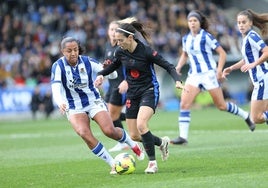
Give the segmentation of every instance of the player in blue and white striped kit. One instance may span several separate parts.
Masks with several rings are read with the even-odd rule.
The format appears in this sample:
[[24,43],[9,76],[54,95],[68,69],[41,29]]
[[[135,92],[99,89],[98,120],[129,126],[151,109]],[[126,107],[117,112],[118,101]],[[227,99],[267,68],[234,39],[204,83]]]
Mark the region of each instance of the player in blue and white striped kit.
[[[224,99],[222,89],[219,83],[223,81],[222,72],[226,58],[226,53],[215,38],[208,31],[208,20],[200,11],[191,11],[187,16],[190,32],[183,37],[182,42],[183,50],[176,69],[179,74],[181,69],[186,63],[189,57],[189,62],[190,68],[188,72],[188,76],[185,83],[185,89],[182,91],[181,98],[179,120],[179,129],[180,133],[178,137],[170,142],[174,144],[187,144],[191,117],[190,116],[190,109],[197,95],[203,90],[207,90],[213,99],[214,104],[219,110],[226,111],[234,115],[237,115],[241,117],[245,120],[251,131],[255,130],[255,126],[250,119],[249,113],[241,109],[235,104],[231,102],[226,102]],[[219,55],[218,65],[213,57],[213,51],[216,51]]]
[[[65,37],[61,43],[61,51],[64,56],[58,59],[52,66],[51,75],[52,93],[56,103],[62,113],[66,113],[73,128],[76,132],[85,142],[91,151],[97,156],[102,159],[112,167],[110,174],[116,174],[113,157],[108,152],[102,144],[93,134],[90,127],[90,119],[92,118],[99,126],[105,135],[121,143],[127,143],[140,160],[144,159],[144,155],[138,144],[131,139],[124,129],[114,127],[112,120],[107,110],[107,106],[102,99],[98,90],[94,85],[92,76],[102,69],[102,65],[95,60],[87,56],[80,55],[82,51],[79,41],[72,37]],[[111,75],[109,76],[116,78],[116,75]]]
[[230,74],[234,70],[239,69],[243,72],[248,72],[254,87],[251,97],[251,116],[254,123],[260,124],[265,122],[268,123],[268,62],[267,64],[268,56],[268,47],[258,33],[252,29],[253,25],[260,29],[262,35],[268,35],[268,14],[260,14],[256,13],[249,9],[239,12],[238,14],[237,19],[237,25],[239,30],[242,35],[243,39],[241,51],[243,56],[243,59],[231,66],[224,69],[223,74],[224,77]]

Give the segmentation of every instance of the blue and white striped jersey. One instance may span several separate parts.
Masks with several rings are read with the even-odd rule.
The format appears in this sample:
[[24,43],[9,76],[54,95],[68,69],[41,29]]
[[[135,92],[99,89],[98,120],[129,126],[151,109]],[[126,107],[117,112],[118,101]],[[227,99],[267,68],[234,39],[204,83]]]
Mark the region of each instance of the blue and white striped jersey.
[[192,36],[190,32],[183,37],[182,42],[183,51],[187,53],[190,61],[190,68],[188,74],[195,74],[202,73],[206,72],[210,70],[215,70],[217,66],[217,64],[213,56],[213,51],[211,50],[215,50],[220,45],[216,39],[209,33],[203,29],[201,29],[198,34],[194,37],[195,36]]
[[102,65],[95,60],[87,56],[79,55],[77,64],[75,67],[71,67],[66,61],[65,57],[60,58],[52,65],[51,76],[51,85],[59,83],[61,84],[61,96],[68,106],[68,109],[73,109],[77,110],[82,109],[97,99],[101,97],[98,89],[94,86],[93,75],[102,70]]
[[[250,30],[247,35],[243,39],[241,51],[243,56],[246,63],[252,63],[256,61],[262,54],[262,50],[266,45],[264,41],[261,38],[258,33],[253,30]],[[252,69],[249,70],[249,74],[251,79],[253,83],[257,82],[263,79],[264,75],[264,74],[268,72],[268,63],[266,62],[265,62],[261,64]]]

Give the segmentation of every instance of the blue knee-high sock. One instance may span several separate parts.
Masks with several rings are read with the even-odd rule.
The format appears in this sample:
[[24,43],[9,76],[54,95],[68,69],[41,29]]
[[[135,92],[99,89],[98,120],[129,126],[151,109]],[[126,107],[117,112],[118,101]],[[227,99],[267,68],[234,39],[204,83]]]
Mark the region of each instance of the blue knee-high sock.
[[250,114],[239,107],[235,104],[230,102],[226,102],[227,109],[225,110],[228,112],[232,114],[237,115],[243,118],[243,119],[247,119],[249,115]]

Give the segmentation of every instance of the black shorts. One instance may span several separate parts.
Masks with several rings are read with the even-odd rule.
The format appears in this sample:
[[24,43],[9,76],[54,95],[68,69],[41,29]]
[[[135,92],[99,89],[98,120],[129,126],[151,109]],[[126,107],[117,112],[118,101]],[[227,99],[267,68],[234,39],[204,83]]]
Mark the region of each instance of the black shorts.
[[124,106],[126,101],[126,94],[121,94],[119,93],[119,89],[117,88],[109,87],[109,88],[106,94],[104,99],[106,103],[108,103],[118,106]]
[[147,106],[151,108],[155,111],[156,108],[159,100],[159,92],[155,93],[153,89],[150,89],[143,93],[143,94],[141,97],[133,99],[129,99],[129,97],[126,102],[126,118],[129,119],[136,119],[139,111],[140,106]]

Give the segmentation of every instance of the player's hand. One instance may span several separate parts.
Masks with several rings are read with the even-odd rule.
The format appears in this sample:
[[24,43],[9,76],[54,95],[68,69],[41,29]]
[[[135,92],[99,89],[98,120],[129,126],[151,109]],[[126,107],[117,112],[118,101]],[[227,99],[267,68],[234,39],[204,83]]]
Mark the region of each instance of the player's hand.
[[177,66],[176,69],[177,74],[180,76],[182,75],[181,71],[181,67]]
[[119,84],[118,88],[119,90],[119,94],[120,92],[122,94],[127,92],[128,88],[128,84],[126,80],[124,80]]
[[113,62],[109,59],[106,59],[103,63],[103,68],[105,68],[111,64]]
[[245,64],[240,68],[241,72],[246,72],[251,69],[255,67],[255,64],[253,63],[249,63],[251,64]]
[[94,82],[94,86],[97,87],[101,86],[103,82],[104,78],[104,76],[102,75],[98,75],[95,80]]
[[221,71],[217,71],[217,79],[219,83],[223,83],[225,79],[223,76],[223,73]]
[[222,78],[227,79],[227,76],[232,72],[232,68],[230,67],[228,67],[224,69],[222,73]]
[[63,103],[59,105],[59,107],[61,114],[65,114],[68,110],[67,105],[64,103]]

